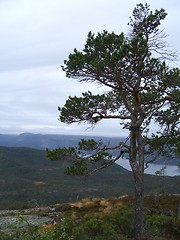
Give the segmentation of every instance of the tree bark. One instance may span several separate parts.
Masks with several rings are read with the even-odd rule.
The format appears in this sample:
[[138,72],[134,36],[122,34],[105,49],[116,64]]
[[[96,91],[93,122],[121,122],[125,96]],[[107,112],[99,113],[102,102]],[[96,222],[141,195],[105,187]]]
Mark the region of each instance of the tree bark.
[[135,239],[139,240],[143,238],[144,234],[144,143],[141,130],[140,127],[135,129],[131,130],[130,145],[130,163],[132,170],[134,178],[135,184],[135,201],[134,205],[135,209]]
[[143,238],[144,234],[144,179],[143,175],[138,173],[136,177],[134,173],[135,185],[135,239],[137,239],[138,240]]

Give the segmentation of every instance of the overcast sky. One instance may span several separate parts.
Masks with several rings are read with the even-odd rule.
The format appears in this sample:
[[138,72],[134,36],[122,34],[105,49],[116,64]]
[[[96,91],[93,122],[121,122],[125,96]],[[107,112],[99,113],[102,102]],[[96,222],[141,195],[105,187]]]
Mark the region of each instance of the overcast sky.
[[82,84],[74,80],[66,78],[64,72],[60,69],[63,62],[73,50],[75,48],[82,50],[89,30],[95,33],[105,30],[112,31],[116,33],[127,32],[127,24],[134,8],[137,3],[147,3],[151,5],[152,10],[163,8],[167,11],[168,15],[162,25],[168,35],[167,41],[172,48],[179,51],[180,37],[180,22],[179,18],[180,6],[180,0],[150,0],[148,1],[126,0],[26,0],[0,0],[0,133],[7,134],[17,134],[25,132],[51,134],[49,133],[58,134],[102,135],[120,136],[123,133],[118,122],[113,122],[105,121],[100,123],[93,129],[89,129],[87,125],[67,125],[63,124],[58,121],[58,106],[63,106],[69,95],[74,96],[80,96],[81,92],[91,90],[94,94],[103,90],[92,84]]

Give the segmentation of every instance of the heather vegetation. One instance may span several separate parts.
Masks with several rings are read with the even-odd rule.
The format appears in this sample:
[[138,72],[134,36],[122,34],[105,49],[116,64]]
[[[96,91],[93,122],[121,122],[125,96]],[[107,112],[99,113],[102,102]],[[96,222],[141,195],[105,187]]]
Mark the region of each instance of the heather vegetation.
[[[20,211],[16,221],[9,230],[9,232],[5,231],[1,231],[1,239],[4,240],[16,239],[23,240],[80,240],[124,240],[133,239],[134,231],[134,221],[133,198],[126,195],[120,197],[84,199],[78,202],[62,204],[51,206],[51,214],[48,208],[39,210],[39,215],[44,216],[51,216],[52,221],[42,225],[36,226],[26,220],[26,216],[23,215],[23,211]],[[162,195],[150,196],[151,195],[145,197],[145,240],[174,240],[179,239],[180,233],[179,225],[180,223],[179,211],[180,197],[178,196]],[[23,224],[24,227],[18,227]],[[33,214],[33,209],[30,213]]]

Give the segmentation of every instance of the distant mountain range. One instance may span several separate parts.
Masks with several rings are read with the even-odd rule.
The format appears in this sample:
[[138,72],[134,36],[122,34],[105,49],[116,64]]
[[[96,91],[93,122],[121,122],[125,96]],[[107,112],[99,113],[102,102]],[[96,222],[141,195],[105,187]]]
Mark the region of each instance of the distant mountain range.
[[[27,133],[23,133],[19,135],[10,135],[0,134],[0,146],[13,147],[25,147],[39,149],[39,150],[52,149],[60,147],[66,147],[71,146],[75,147],[81,139],[89,139],[93,138],[98,141],[98,140],[102,139],[106,144],[115,145],[119,142],[124,140],[123,138],[111,137],[113,138],[103,137],[90,137],[86,136],[68,135],[63,135],[37,134]],[[157,159],[155,163],[162,164],[172,165],[176,165],[180,162],[180,158],[176,158],[170,159],[162,157],[162,158]]]
[[74,135],[54,135],[46,134],[44,135],[42,134],[23,133],[19,135],[8,135],[0,134],[0,146],[17,147],[28,147],[37,149],[44,150],[47,148],[52,149],[60,147],[77,146],[78,142],[82,139],[92,139],[98,140],[102,139],[106,143],[114,144],[122,140],[122,139],[117,138],[97,137],[80,136]]

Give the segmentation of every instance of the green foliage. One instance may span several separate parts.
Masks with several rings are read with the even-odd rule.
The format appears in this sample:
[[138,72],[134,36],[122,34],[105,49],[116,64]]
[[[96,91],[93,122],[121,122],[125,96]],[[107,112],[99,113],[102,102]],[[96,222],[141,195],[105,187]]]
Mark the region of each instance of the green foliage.
[[[129,210],[124,210],[122,210],[122,211],[118,213],[106,214],[102,216],[99,216],[95,214],[86,215],[84,218],[83,216],[78,220],[74,221],[70,219],[66,219],[62,221],[62,222],[58,224],[53,233],[53,239],[60,239],[67,240],[71,239],[76,240],[86,240],[90,239],[99,240],[124,240],[128,239],[124,236],[126,235],[128,236],[133,234],[128,230],[132,231],[130,228],[132,227],[132,213],[130,218],[127,219],[127,217],[130,217],[129,212]],[[125,224],[129,224],[129,222],[131,227],[130,227]],[[117,217],[121,215],[121,218]],[[129,213],[127,215],[126,211]]]
[[[179,127],[180,89],[180,72],[179,68],[171,68],[166,64],[166,60],[175,57],[173,53],[166,50],[165,35],[159,28],[162,20],[164,20],[167,14],[164,9],[151,11],[149,4],[138,4],[135,8],[129,23],[130,30],[127,35],[123,33],[117,34],[105,31],[95,34],[89,31],[86,42],[82,51],[74,50],[64,62],[63,69],[66,73],[66,77],[77,79],[80,81],[88,81],[97,83],[102,86],[107,86],[109,90],[106,93],[94,95],[89,91],[82,93],[82,97],[70,96],[63,107],[59,107],[60,114],[59,121],[69,124],[76,122],[86,122],[94,126],[95,124],[104,119],[119,119],[121,126],[128,130],[130,135],[134,140],[120,145],[116,148],[111,148],[111,150],[119,150],[119,157],[126,153],[132,163],[134,157],[137,162],[141,161],[139,157],[144,155],[144,152],[137,151],[145,147],[139,146],[140,142],[144,145],[147,145],[145,154],[153,154],[152,159],[159,155],[170,153],[173,157],[174,151],[177,155],[179,151]],[[96,163],[99,162],[100,155],[104,159],[109,158],[110,163],[95,165],[95,169],[101,169],[106,166],[110,165],[116,160],[111,157],[102,155],[103,150],[107,154],[107,148],[98,145],[94,142],[84,142],[79,144],[79,150],[72,149],[64,149],[52,152],[53,157],[49,151],[47,157],[59,159],[65,158],[74,160],[73,167],[68,167],[67,173],[83,174],[83,170],[87,174],[90,165],[89,161]],[[149,136],[149,127],[152,120],[161,126],[161,131]],[[143,163],[138,163],[136,167],[143,166]],[[91,153],[93,158],[88,157]],[[97,158],[95,160],[95,154],[97,154]],[[80,163],[76,163],[79,159]]]
[[53,236],[53,239],[69,240],[73,240],[74,238],[74,229],[76,228],[76,224],[70,219],[64,219],[62,223],[58,224],[59,225],[55,228]]
[[[97,168],[104,168],[108,165],[112,165],[112,164],[117,157],[112,156],[109,152],[110,150],[114,150],[115,148],[107,147],[105,146],[100,139],[97,143],[95,140],[91,139],[87,140],[83,139],[78,143],[78,147],[74,148],[70,147],[66,148],[66,147],[53,150],[46,150],[47,156],[49,158],[52,160],[64,160],[69,161],[71,165],[69,166],[65,169],[65,173],[69,175],[84,175],[92,171]],[[116,149],[120,148],[120,144],[116,148]],[[92,153],[89,156],[88,153]]]
[[87,163],[83,160],[79,161],[75,161],[70,167],[65,168],[65,174],[70,175],[82,175],[86,174],[87,170]]
[[60,116],[59,120],[62,122],[69,124],[71,123],[84,121],[89,123],[91,124],[95,124],[102,119],[106,117],[107,111],[106,113],[107,110],[113,113],[114,112],[119,108],[119,104],[117,104],[117,101],[114,101],[116,97],[112,98],[111,94],[93,95],[90,91],[83,93],[82,92],[82,97],[69,97],[65,104],[62,108],[60,107],[58,108],[61,113]]
[[147,215],[145,219],[146,222],[145,223],[146,229],[149,235],[153,237],[157,236],[161,236],[163,235],[170,239],[179,239],[180,233],[179,227],[178,227],[180,223],[180,219],[168,216],[166,216],[158,214],[154,214],[152,215]]
[[[69,60],[64,62],[66,66],[63,66],[63,70],[65,70],[68,77],[78,78],[80,81],[95,80],[97,75],[101,76],[104,71],[109,74],[113,74],[112,66],[114,66],[114,62],[118,62],[121,59],[126,56],[127,50],[124,45],[124,34],[117,35],[113,33],[109,33],[105,30],[102,34],[98,33],[96,38],[93,33],[89,32],[88,35],[87,41],[84,48],[83,52],[80,52],[76,49],[74,49],[74,53],[69,55]],[[93,77],[92,73],[93,71],[96,75]],[[108,68],[109,65],[112,68]]]
[[81,142],[77,143],[79,144],[79,149],[82,150],[87,151],[91,151],[95,150],[100,146],[100,142],[98,143],[93,139],[87,139],[89,140],[82,139]]
[[134,235],[134,211],[133,211],[131,206],[128,206],[128,207],[120,209],[114,212],[106,214],[104,217],[105,221],[112,223],[116,230],[119,234],[122,234],[129,237]]
[[136,34],[140,32],[142,32],[145,34],[150,34],[155,33],[159,30],[157,28],[160,24],[161,20],[163,20],[166,16],[167,14],[164,9],[156,10],[153,14],[150,10],[150,5],[146,4],[144,5],[140,3],[137,6],[133,11],[133,18],[131,18],[131,20],[129,24],[132,28],[133,29],[133,33]]
[[109,240],[113,240],[117,239],[118,240],[122,239],[117,233],[114,226],[110,223],[103,221],[103,220],[96,217],[92,217],[84,222],[79,229],[78,228],[80,234],[77,234],[77,239],[86,239],[105,240],[105,239]]
[[46,148],[47,157],[51,159],[52,160],[58,160],[56,159],[63,160],[71,160],[69,161],[75,160],[79,157],[78,156],[76,152],[76,149],[73,147],[65,147],[57,149],[56,149],[52,151],[51,151],[47,149]]
[[162,167],[161,169],[156,171],[155,174],[160,176],[164,176],[166,172],[166,167]]

